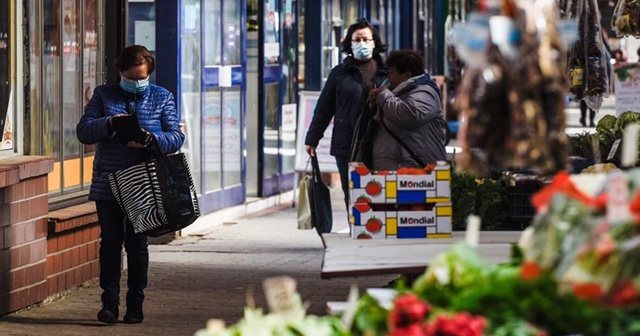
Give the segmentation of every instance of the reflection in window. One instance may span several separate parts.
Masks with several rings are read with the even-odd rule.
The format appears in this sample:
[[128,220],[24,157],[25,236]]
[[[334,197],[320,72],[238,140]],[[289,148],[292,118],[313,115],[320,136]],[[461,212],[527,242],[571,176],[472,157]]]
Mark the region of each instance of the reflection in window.
[[80,190],[88,187],[90,183],[95,145],[82,146],[76,136],[75,127],[83,112],[83,108],[90,99],[96,86],[102,83],[103,66],[100,56],[100,42],[102,17],[99,0],[29,0],[28,23],[29,38],[28,43],[28,68],[29,93],[27,97],[24,122],[25,136],[25,153],[29,155],[45,155],[54,157],[54,169],[49,175],[49,191],[53,194],[63,194]]
[[42,153],[41,146],[43,142],[43,134],[41,113],[42,93],[41,85],[42,83],[42,70],[41,66],[42,54],[42,45],[43,41],[40,28],[41,16],[39,10],[40,0],[30,0],[29,5],[29,15],[30,20],[29,29],[29,85],[28,108],[25,109],[25,119],[24,126],[25,136],[24,151],[25,155],[38,155]]
[[241,91],[239,86],[224,89],[223,94],[222,111],[223,157],[224,187],[240,184],[242,180],[241,170],[242,166],[242,148],[241,97]]
[[204,152],[204,168],[206,185],[205,186],[205,193],[218,190],[222,187],[221,176],[222,167],[221,138],[222,134],[221,95],[220,88],[207,88],[204,94],[204,105],[202,113],[202,142],[206,144]]
[[[205,15],[204,20],[204,32],[218,32],[221,24],[221,1],[213,0],[206,0],[204,6]],[[207,39],[205,41],[205,65],[210,66],[217,65],[221,65],[221,47],[220,34],[208,33],[210,34],[206,34]]]
[[10,56],[11,52],[10,48],[11,44],[11,30],[9,3],[4,1],[0,3],[0,150],[5,149],[12,149],[14,136],[12,130],[15,129],[12,122],[13,118],[13,109],[9,112],[9,102],[11,89],[10,66],[11,59]]
[[265,0],[264,5],[264,49],[265,65],[274,65],[279,64],[280,59],[280,39],[279,35],[280,23],[280,14],[278,10],[278,6],[276,0]]
[[264,176],[267,177],[273,176],[278,174],[279,163],[278,162],[279,138],[279,132],[278,132],[280,124],[279,111],[279,84],[265,84],[265,105],[266,109],[264,135]]
[[187,156],[197,193],[202,193],[201,178],[201,131],[200,127],[201,109],[201,74],[200,70],[201,58],[200,41],[201,37],[200,26],[200,10],[199,1],[190,0],[183,3],[183,10],[191,13],[187,16],[196,22],[191,22],[190,26],[183,29],[183,33],[180,40],[181,62],[181,114],[183,125],[183,131],[186,137],[183,145],[182,150]]
[[223,27],[224,41],[224,60],[223,65],[240,65],[242,56],[241,41],[241,2],[237,1],[228,2],[225,2],[224,13],[224,18],[225,26]]

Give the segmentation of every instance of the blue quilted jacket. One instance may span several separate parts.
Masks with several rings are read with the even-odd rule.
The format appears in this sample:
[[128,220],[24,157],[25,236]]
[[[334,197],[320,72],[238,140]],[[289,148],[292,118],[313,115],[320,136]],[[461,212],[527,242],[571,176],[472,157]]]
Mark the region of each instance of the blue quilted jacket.
[[157,141],[162,152],[166,154],[178,151],[184,142],[184,136],[179,127],[179,120],[173,95],[165,88],[151,84],[145,91],[136,95],[125,91],[117,84],[97,86],[90,101],[85,108],[84,113],[77,126],[76,130],[79,141],[85,144],[97,144],[93,165],[92,182],[88,199],[96,201],[116,201],[109,186],[108,175],[113,172],[135,165],[152,157],[150,149],[134,149],[121,144],[114,132],[109,132],[108,125],[108,118],[118,114],[127,113],[126,104],[135,105],[133,112],[137,117],[142,128],[153,134]]

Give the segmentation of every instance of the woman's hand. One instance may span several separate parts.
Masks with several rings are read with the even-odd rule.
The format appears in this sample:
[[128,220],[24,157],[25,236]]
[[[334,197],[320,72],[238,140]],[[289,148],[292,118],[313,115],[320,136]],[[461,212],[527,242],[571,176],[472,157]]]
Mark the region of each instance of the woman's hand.
[[384,87],[380,87],[378,88],[374,88],[370,90],[369,95],[369,101],[374,102],[378,101],[377,100],[378,94],[382,91],[386,90],[388,88]]
[[316,148],[308,145],[305,145],[305,151],[311,156],[315,156],[316,154],[315,149]]

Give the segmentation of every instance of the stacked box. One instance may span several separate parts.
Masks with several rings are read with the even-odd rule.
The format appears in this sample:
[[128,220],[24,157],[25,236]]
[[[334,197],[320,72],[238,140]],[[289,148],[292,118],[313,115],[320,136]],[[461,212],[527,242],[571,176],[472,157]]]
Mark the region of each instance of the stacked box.
[[353,238],[360,239],[417,238],[450,238],[452,233],[452,218],[451,191],[450,184],[451,176],[449,163],[439,162],[426,169],[411,168],[403,168],[397,171],[371,171],[361,163],[353,162],[349,164],[351,224],[351,233]]

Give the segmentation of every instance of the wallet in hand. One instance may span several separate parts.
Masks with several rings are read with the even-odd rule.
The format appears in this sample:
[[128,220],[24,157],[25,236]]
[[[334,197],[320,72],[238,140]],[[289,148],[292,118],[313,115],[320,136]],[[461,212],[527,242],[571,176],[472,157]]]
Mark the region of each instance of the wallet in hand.
[[123,116],[114,117],[111,119],[112,127],[119,139],[122,144],[126,144],[130,141],[137,142],[135,143],[145,144],[146,140],[146,133],[140,128],[137,117],[134,115],[127,115]]

